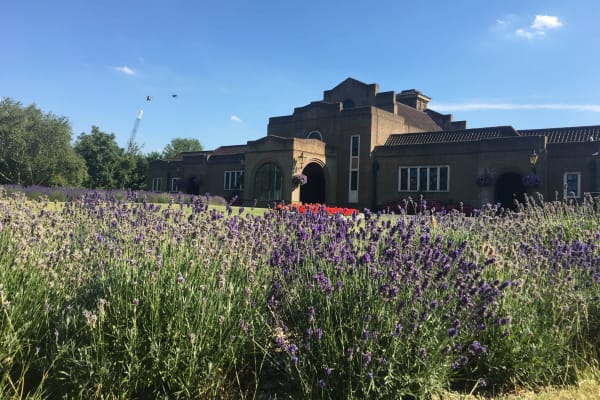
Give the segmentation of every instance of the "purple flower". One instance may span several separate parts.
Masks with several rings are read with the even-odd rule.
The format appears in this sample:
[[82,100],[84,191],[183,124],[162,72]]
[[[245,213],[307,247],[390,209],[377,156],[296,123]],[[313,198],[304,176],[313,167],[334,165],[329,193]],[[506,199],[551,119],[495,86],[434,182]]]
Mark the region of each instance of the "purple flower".
[[317,386],[322,389],[325,388],[326,384],[324,380],[323,379],[319,379],[317,382]]
[[479,341],[473,341],[469,347],[470,351],[475,354],[479,354],[483,353],[487,351],[486,347],[482,345]]
[[368,372],[367,375],[367,379],[368,381],[372,381],[374,377],[373,372]]
[[314,322],[315,310],[315,308],[311,306],[308,309],[308,322],[310,323]]
[[185,281],[185,280],[184,276],[180,273],[178,273],[177,280],[180,285],[184,283]]
[[317,328],[316,333],[318,340],[322,340],[321,339],[323,335],[323,330],[321,328]]
[[451,338],[455,337],[457,333],[457,329],[454,327],[452,327],[447,331],[449,338]]
[[371,361],[372,357],[371,352],[366,352],[362,354],[363,358],[363,362],[365,366],[369,364]]

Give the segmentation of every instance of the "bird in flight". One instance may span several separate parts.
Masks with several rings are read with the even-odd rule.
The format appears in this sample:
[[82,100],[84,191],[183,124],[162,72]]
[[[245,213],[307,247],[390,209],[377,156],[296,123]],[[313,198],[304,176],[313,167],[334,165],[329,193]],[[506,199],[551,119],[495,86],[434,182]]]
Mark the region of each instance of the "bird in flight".
[[176,94],[172,94],[171,97],[176,98],[179,96]]
[[152,96],[147,96],[146,100],[149,101],[153,100],[152,99]]

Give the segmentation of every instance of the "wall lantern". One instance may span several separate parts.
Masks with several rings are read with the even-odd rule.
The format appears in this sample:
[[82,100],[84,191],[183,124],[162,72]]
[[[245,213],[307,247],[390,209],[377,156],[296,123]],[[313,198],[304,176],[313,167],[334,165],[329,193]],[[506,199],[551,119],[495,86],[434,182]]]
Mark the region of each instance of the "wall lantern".
[[538,160],[538,156],[535,150],[536,149],[534,149],[529,157],[529,164],[533,167],[535,166]]
[[536,174],[536,168],[535,166],[538,160],[538,156],[535,150],[535,148],[529,156],[529,163],[533,174]]

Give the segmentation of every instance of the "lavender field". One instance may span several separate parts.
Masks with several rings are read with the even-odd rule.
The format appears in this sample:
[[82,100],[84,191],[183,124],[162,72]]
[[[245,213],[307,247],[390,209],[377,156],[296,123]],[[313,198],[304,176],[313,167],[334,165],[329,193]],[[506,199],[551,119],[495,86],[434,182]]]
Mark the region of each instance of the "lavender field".
[[494,395],[521,388],[576,384],[583,374],[597,374],[600,350],[600,203],[588,199],[582,204],[544,203],[538,198],[507,216],[490,206],[469,217],[459,213],[441,214],[432,209],[410,216],[400,208],[381,213],[366,212],[350,217],[320,213],[301,214],[285,211],[252,212],[228,207],[223,211],[207,206],[205,197],[178,199],[160,205],[88,192],[54,204],[43,195],[36,201],[26,199],[23,193],[0,188],[0,398],[96,398],[100,399],[211,398],[332,398],[428,398],[452,392]]

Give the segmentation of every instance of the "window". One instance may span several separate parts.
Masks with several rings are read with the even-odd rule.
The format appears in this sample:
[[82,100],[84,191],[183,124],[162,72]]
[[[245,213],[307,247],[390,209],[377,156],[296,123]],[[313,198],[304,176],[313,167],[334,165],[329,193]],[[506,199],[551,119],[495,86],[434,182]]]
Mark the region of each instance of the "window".
[[351,139],[351,157],[357,157],[359,156],[359,152],[360,136],[352,136]]
[[308,139],[317,139],[321,141],[323,141],[323,137],[321,133],[321,132],[314,130],[315,131],[311,131],[307,136]]
[[358,202],[359,173],[359,161],[360,139],[360,135],[353,135],[350,139],[350,154],[349,177],[349,188],[348,203],[354,203]]
[[412,167],[399,167],[398,184],[398,192],[445,192],[449,190],[449,166],[416,166]]
[[178,184],[180,178],[172,178],[171,181],[171,186],[170,191],[174,193],[179,191]]
[[160,192],[161,190],[161,178],[153,178],[152,181],[152,191],[155,192]]
[[580,185],[581,181],[579,172],[565,172],[563,178],[564,198],[580,198]]
[[243,190],[243,185],[244,175],[243,171],[240,170],[236,171],[224,171],[224,190]]

